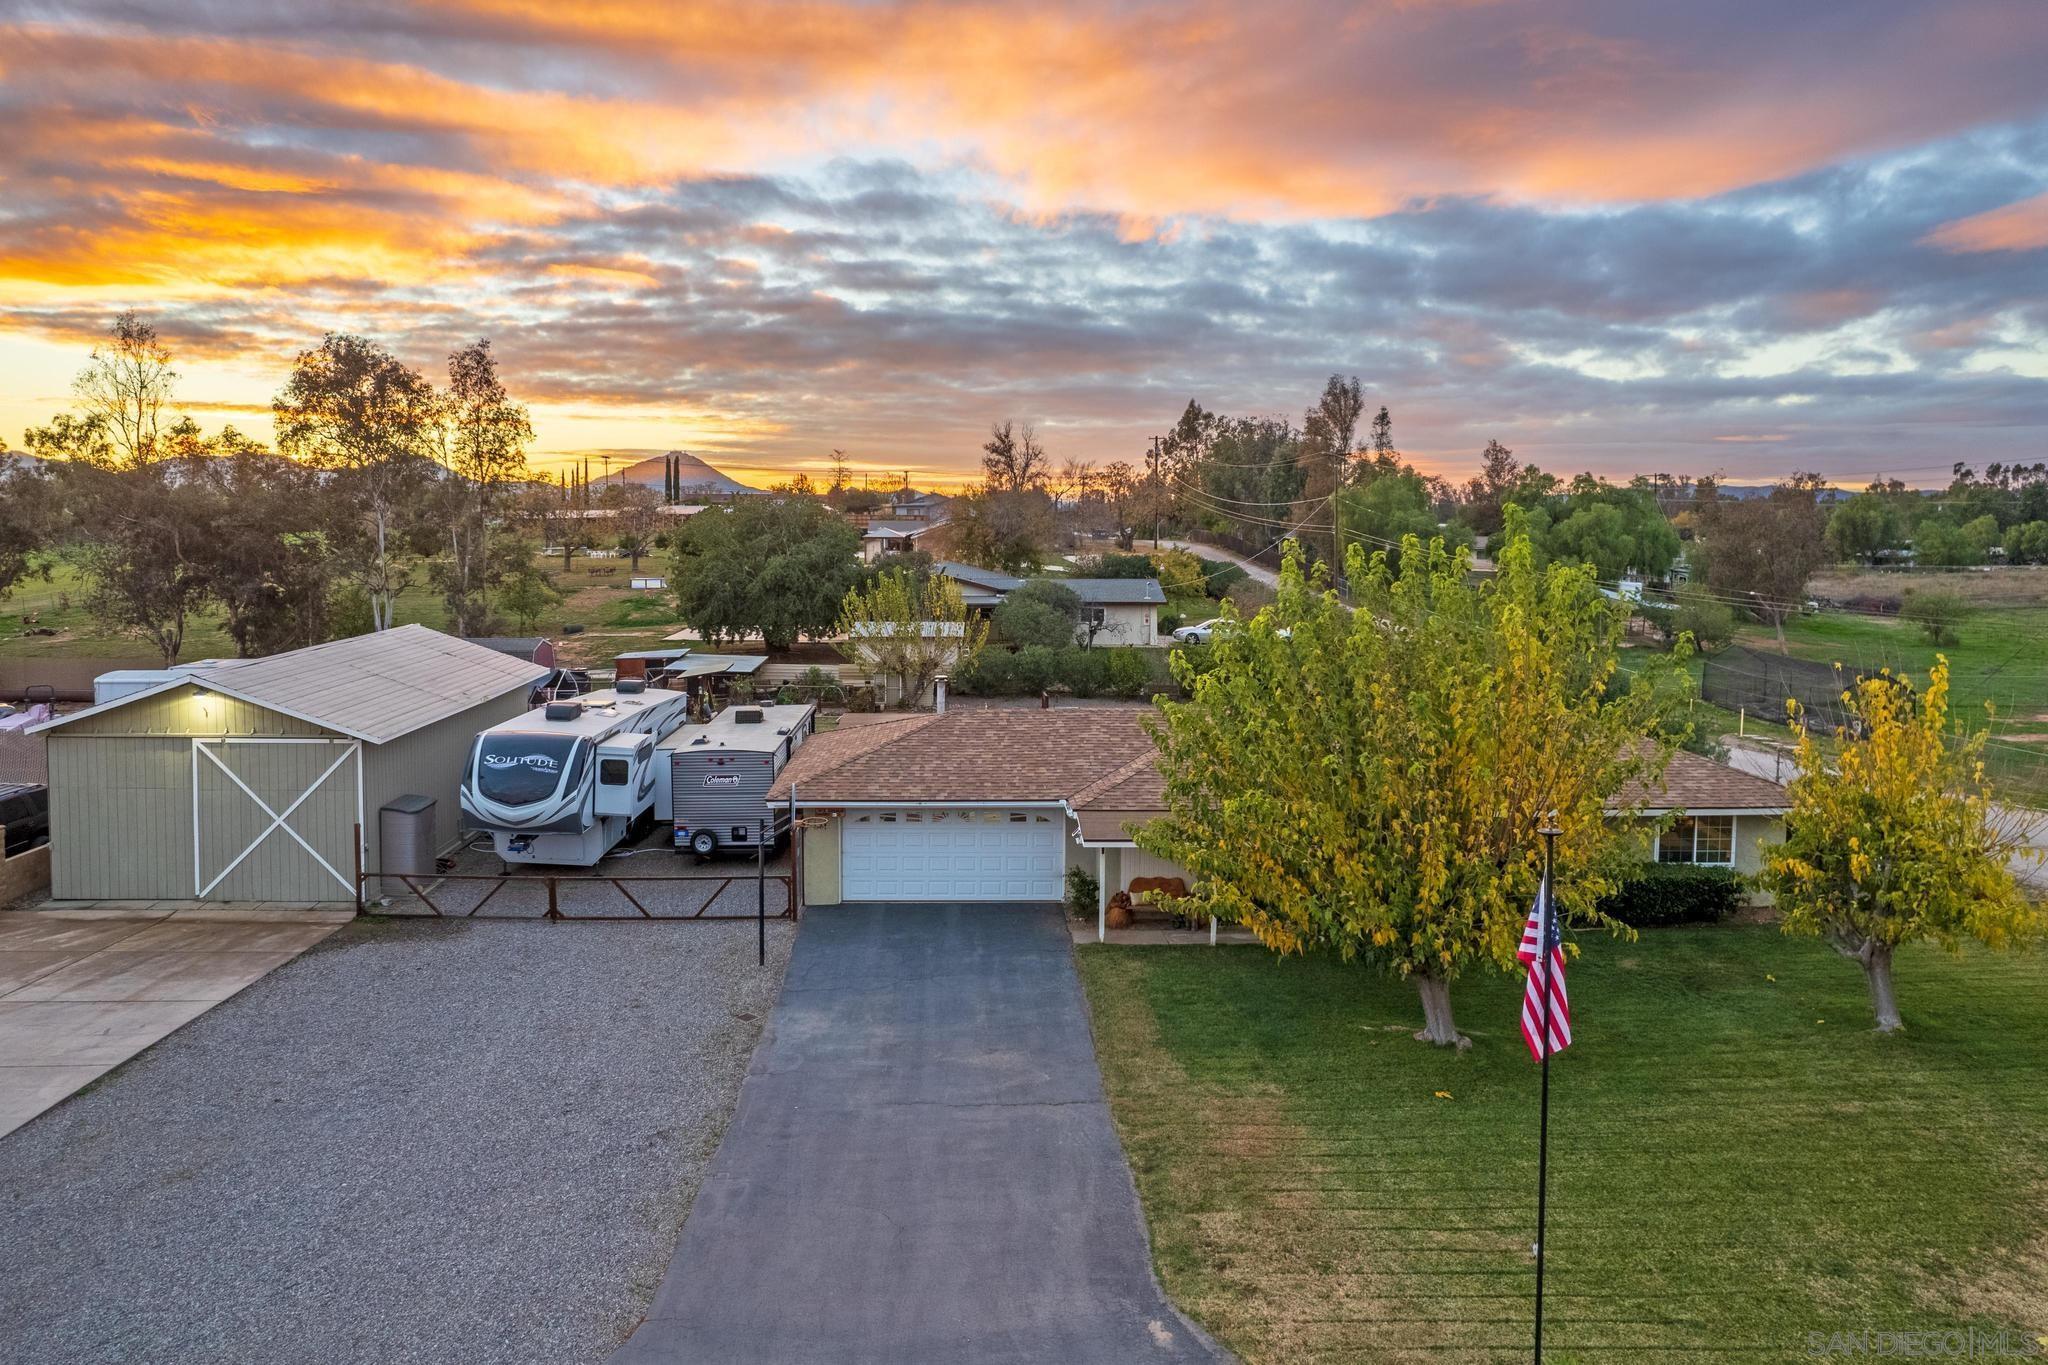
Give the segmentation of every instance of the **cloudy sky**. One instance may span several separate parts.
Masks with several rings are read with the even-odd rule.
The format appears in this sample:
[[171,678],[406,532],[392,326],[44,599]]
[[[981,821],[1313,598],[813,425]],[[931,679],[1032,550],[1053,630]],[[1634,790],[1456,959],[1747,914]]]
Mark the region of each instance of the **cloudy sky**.
[[1134,458],[1191,397],[1228,413],[1299,413],[1331,372],[1356,373],[1394,415],[1397,442],[1426,469],[1462,474],[1490,436],[1552,470],[1723,472],[1745,480],[1816,467],[1847,483],[1886,473],[1935,482],[1951,462],[2048,458],[2048,2],[2032,0],[1730,0],[1682,5],[1623,0],[1266,0],[1258,4],[651,3],[647,0],[162,0],[46,5],[0,0],[0,434],[46,419],[113,311],[139,308],[174,341],[194,415],[268,435],[267,403],[293,353],[331,329],[365,332],[425,369],[469,337],[490,336],[514,390],[533,404],[542,454],[686,447],[737,473],[820,467],[837,446],[860,466],[940,480],[968,472],[990,419],[1033,419],[1055,456]]

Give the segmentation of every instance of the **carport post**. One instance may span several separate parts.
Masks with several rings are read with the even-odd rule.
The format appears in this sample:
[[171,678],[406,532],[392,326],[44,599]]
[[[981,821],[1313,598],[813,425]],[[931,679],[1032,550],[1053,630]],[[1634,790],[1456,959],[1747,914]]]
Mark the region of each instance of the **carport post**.
[[759,822],[757,842],[757,943],[758,965],[765,965],[765,854],[772,823],[764,819]]

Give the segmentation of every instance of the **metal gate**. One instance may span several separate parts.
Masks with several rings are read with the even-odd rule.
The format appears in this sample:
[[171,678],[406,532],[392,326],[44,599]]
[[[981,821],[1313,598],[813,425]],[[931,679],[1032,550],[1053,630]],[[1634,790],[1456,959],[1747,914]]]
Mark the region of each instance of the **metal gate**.
[[[359,909],[391,914],[464,919],[725,921],[797,917],[793,875],[755,872],[724,875],[657,875],[610,877],[585,874],[510,873],[502,875],[458,874],[420,875],[365,871],[357,893]],[[381,897],[372,893],[374,884],[384,887]]]
[[196,899],[276,901],[334,901],[355,896],[352,868],[359,861],[363,798],[361,745],[346,739],[260,737],[194,738],[191,750],[194,893]]

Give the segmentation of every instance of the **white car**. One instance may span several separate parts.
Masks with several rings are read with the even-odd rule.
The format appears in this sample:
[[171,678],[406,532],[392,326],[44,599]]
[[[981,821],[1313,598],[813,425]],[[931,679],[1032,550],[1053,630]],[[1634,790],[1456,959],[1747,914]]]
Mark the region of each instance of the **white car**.
[[1217,628],[1226,624],[1225,618],[1212,618],[1201,623],[1178,627],[1171,633],[1175,642],[1185,644],[1205,644],[1209,642]]

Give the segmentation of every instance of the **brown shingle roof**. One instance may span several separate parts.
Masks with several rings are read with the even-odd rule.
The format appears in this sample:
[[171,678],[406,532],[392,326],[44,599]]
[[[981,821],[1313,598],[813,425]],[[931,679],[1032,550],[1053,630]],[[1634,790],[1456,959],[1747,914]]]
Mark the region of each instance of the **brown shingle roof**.
[[[1154,746],[1142,723],[1149,712],[1140,708],[1074,707],[1055,709],[960,709],[947,714],[886,717],[814,736],[801,748],[770,790],[769,801],[785,799],[793,781],[804,803],[994,801],[1066,801],[1074,810],[1084,841],[1127,841],[1126,825],[1141,825],[1165,811],[1164,783]],[[1612,804],[1619,810],[1642,799],[1646,810],[1782,812],[1790,803],[1784,786],[1681,750],[1672,755],[1662,781],[1653,788],[1623,791]]]
[[1125,707],[1070,707],[1051,709],[957,709],[943,716],[910,716],[895,724],[874,724],[817,735],[805,744],[770,789],[769,801],[785,798],[793,781],[804,803],[899,801],[1063,801],[1154,750],[1142,723],[1148,711]]
[[1648,813],[1677,809],[1692,811],[1782,812],[1790,807],[1789,792],[1778,783],[1736,769],[1682,749],[1674,752],[1660,782],[1623,789],[1610,804],[1614,808],[1627,808],[1640,801]]

